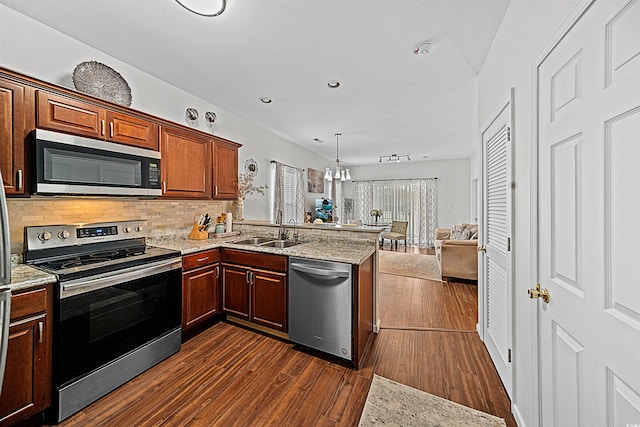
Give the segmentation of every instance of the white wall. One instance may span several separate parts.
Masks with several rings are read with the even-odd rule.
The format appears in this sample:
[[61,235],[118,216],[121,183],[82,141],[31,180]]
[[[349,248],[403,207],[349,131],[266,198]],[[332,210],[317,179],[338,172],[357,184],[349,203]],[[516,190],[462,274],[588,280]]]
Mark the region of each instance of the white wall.
[[[451,160],[417,161],[394,163],[384,163],[368,166],[356,166],[349,169],[354,180],[385,179],[438,178],[437,188],[438,194],[438,215],[437,222],[438,226],[445,227],[464,222],[470,222],[470,159],[455,159]],[[353,197],[353,185],[345,182],[344,191],[344,197]]]
[[[0,66],[55,84],[73,89],[71,75],[76,65],[83,61],[94,60],[107,64],[123,76],[131,88],[133,101],[131,108],[186,125],[185,112],[187,107],[194,107],[201,113],[196,128],[244,144],[239,151],[239,172],[244,172],[244,162],[251,157],[257,161],[259,169],[254,185],[268,184],[269,175],[269,160],[276,160],[295,167],[304,168],[310,167],[322,170],[329,160],[285,140],[235,115],[135,68],[5,6],[0,4]],[[267,196],[253,195],[247,197],[245,204],[245,219],[270,219]],[[218,118],[212,129],[207,127],[204,117],[205,111],[214,111]]]
[[515,372],[512,402],[519,427],[533,426],[532,388],[531,367],[530,305],[526,290],[531,286],[530,255],[530,162],[531,138],[531,64],[576,3],[574,0],[511,0],[510,4],[479,76],[479,126],[485,125],[497,109],[507,98],[511,87],[515,87],[515,120],[513,128],[514,144],[513,148],[515,185],[514,201],[515,211],[515,225],[514,248],[515,257],[514,300],[514,325],[513,360]]

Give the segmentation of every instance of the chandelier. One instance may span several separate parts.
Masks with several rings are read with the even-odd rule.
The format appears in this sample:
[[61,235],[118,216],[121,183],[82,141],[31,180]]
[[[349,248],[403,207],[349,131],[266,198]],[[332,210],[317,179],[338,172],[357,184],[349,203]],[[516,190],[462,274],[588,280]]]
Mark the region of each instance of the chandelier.
[[[328,181],[332,181],[333,179],[343,181],[350,180],[352,179],[348,169],[345,164],[340,162],[338,152],[339,145],[338,140],[341,135],[340,133],[336,133],[336,158],[335,162],[331,162],[328,165],[325,170],[325,174],[324,179]],[[335,168],[333,165],[335,163]]]

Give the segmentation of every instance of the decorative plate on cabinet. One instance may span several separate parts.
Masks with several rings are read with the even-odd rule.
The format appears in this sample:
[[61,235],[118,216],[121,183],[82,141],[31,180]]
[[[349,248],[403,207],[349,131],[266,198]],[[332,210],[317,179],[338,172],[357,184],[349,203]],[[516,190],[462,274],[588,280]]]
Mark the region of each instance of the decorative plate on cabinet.
[[247,159],[245,163],[245,172],[247,175],[254,176],[256,175],[258,171],[258,167],[257,162],[253,159]]
[[79,91],[96,97],[105,100],[125,106],[130,106],[132,102],[131,90],[127,82],[118,72],[106,65],[95,61],[86,61],[77,65],[74,70],[72,77],[75,88]]

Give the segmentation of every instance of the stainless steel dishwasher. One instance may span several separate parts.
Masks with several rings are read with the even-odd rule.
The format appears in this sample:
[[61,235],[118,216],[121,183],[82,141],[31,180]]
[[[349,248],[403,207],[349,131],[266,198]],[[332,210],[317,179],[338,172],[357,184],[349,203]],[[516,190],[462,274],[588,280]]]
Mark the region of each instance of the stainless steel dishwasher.
[[289,339],[294,342],[312,348],[346,359],[351,360],[352,352],[352,323],[353,319],[352,280],[352,266],[348,264],[291,257],[289,261]]

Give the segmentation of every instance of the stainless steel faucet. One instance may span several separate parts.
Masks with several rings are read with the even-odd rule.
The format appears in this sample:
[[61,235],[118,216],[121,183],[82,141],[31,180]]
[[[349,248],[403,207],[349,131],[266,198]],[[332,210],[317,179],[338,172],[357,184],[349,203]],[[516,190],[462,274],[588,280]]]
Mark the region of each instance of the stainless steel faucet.
[[292,239],[293,241],[297,241],[299,236],[298,235],[297,231],[296,233],[296,229],[295,225],[296,223],[294,219],[293,218],[289,220],[289,223],[293,224],[293,230]]
[[281,209],[278,211],[276,223],[279,225],[278,235],[278,239],[282,240],[286,240],[288,236],[287,235],[284,230],[283,217],[283,213]]

